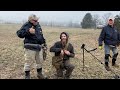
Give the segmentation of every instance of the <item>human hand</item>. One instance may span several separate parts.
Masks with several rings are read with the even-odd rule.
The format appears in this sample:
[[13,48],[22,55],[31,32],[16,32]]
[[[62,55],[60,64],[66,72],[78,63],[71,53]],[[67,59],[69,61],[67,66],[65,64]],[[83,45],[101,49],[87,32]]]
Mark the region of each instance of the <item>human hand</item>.
[[64,50],[64,53],[68,55],[70,55],[70,52],[66,50]]
[[99,46],[99,49],[102,50],[104,48],[101,46]]
[[64,51],[62,49],[60,54],[63,56],[64,55]]
[[35,28],[34,30],[33,25],[29,30],[29,31],[31,34],[35,34]]

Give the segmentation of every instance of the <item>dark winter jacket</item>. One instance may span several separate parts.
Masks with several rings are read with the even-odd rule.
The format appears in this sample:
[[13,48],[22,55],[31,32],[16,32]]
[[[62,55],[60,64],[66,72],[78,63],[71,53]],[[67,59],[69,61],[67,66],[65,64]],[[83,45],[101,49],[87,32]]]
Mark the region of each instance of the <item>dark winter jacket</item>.
[[100,46],[104,45],[102,44],[103,40],[105,44],[108,45],[112,45],[116,46],[120,41],[120,36],[119,32],[114,28],[116,27],[110,27],[112,26],[108,25],[104,27],[103,28],[99,37],[98,43],[99,41],[99,46]]
[[[55,52],[55,56],[60,56],[61,50],[63,49],[61,41],[56,42],[50,49],[50,52]],[[69,60],[70,57],[74,57],[75,56],[74,51],[74,49],[71,43],[69,43],[68,46],[67,50],[70,52],[70,55],[64,55],[64,59],[63,57],[64,60]]]
[[[36,25],[31,24],[33,23],[27,22],[21,27],[21,29],[16,32],[19,38],[24,38],[24,48],[36,51],[40,51],[41,49],[41,44],[45,44],[45,40],[42,33],[42,30],[39,23]],[[29,31],[29,29],[32,27],[32,25],[35,30],[35,34],[31,34]]]
[[[46,42],[45,41],[45,40],[43,36],[41,26],[40,27],[39,23],[35,26],[31,23],[30,22],[26,22],[21,28],[21,29],[17,31],[17,33],[18,37],[22,38],[26,38],[24,40],[24,45],[25,43],[36,44],[40,44],[40,45]],[[33,26],[35,30],[35,34],[31,34],[29,31],[29,29]]]

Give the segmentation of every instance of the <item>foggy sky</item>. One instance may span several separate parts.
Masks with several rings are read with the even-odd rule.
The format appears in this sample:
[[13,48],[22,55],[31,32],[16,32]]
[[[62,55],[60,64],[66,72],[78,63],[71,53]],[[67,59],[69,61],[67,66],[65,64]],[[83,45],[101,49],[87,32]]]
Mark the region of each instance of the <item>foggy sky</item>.
[[89,12],[89,13],[93,14],[91,15],[98,14],[101,18],[104,14],[108,13],[112,13],[114,15],[112,16],[119,15],[120,15],[120,11],[0,11],[0,20],[11,21],[17,21],[15,22],[20,21],[27,20],[29,15],[32,14],[36,14],[39,18],[40,16],[40,20],[43,21],[50,21],[65,22],[70,22],[68,21],[78,22],[82,21],[83,18],[85,14]]

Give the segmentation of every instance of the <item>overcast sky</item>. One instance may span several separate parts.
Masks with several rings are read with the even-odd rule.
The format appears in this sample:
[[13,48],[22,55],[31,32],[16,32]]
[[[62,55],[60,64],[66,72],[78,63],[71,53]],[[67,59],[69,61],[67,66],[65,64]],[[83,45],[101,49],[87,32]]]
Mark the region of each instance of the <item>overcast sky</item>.
[[93,14],[91,15],[98,14],[101,18],[104,14],[108,13],[112,13],[114,15],[112,16],[119,15],[120,15],[120,11],[0,11],[0,20],[3,20],[8,21],[6,20],[13,21],[20,21],[27,20],[29,15],[32,14],[36,14],[39,18],[40,16],[40,20],[43,21],[51,21],[66,22],[71,21],[75,22],[79,22],[82,21],[83,18],[85,14],[89,12],[89,13]]

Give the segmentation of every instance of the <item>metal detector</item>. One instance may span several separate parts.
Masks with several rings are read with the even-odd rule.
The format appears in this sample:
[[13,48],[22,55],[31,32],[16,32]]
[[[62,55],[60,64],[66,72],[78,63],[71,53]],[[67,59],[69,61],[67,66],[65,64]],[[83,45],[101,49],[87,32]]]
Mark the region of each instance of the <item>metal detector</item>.
[[[101,62],[98,58],[91,53],[91,51],[94,51],[98,49],[96,48],[91,50],[87,50],[85,47],[85,44],[82,44],[81,49],[83,49],[83,72],[84,70],[85,64],[84,63],[84,59],[85,61],[84,56],[85,56],[84,51],[85,51],[90,54],[99,62],[103,65],[105,66],[105,64]],[[112,76],[116,79],[119,79],[120,78],[119,74],[118,76],[112,69],[110,70],[111,72],[112,73],[116,76]]]

